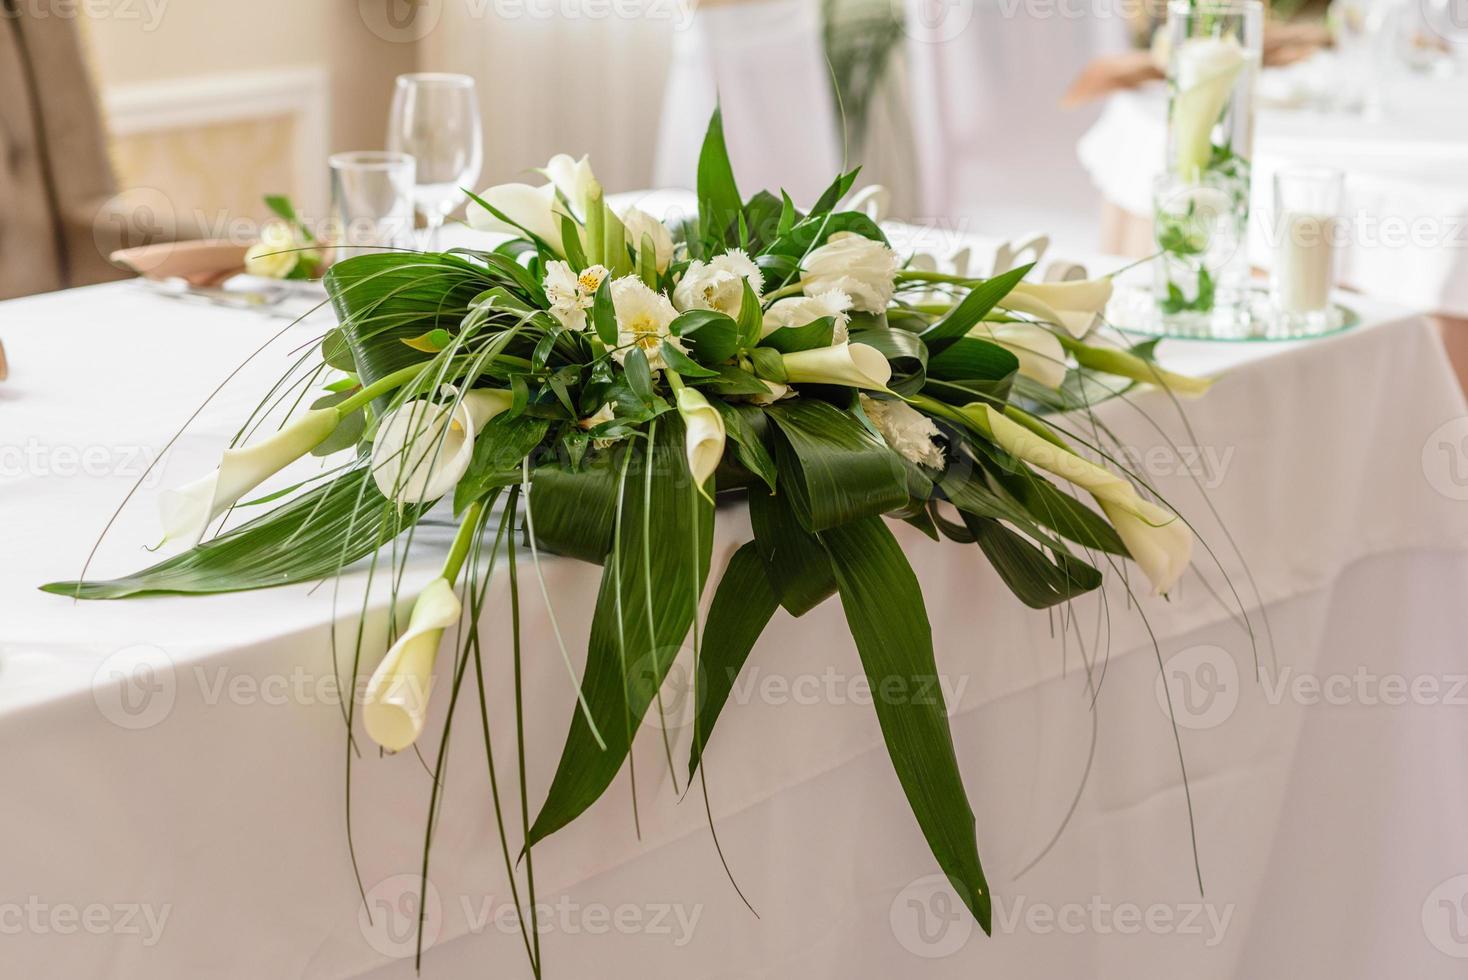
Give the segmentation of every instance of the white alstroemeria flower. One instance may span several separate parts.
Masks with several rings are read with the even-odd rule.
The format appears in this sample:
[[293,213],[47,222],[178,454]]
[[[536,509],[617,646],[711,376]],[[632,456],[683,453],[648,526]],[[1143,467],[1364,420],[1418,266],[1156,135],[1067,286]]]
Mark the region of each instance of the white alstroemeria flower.
[[1083,338],[1093,326],[1111,298],[1113,285],[1109,278],[1042,283],[1018,283],[997,305],[1003,309],[1027,314],[1040,320],[1065,328],[1075,339]]
[[893,295],[898,261],[897,255],[886,245],[853,232],[839,232],[830,236],[826,243],[808,253],[803,262],[804,273],[803,280],[805,294],[811,296],[839,289],[849,296],[855,309],[879,314],[885,310]]
[[644,237],[651,238],[653,245],[655,269],[660,273],[665,272],[671,263],[674,253],[674,243],[671,233],[665,225],[652,215],[638,208],[629,206],[617,215],[625,227],[625,240],[632,249],[640,254]]
[[578,274],[573,271],[567,262],[557,260],[548,263],[542,284],[550,304],[550,312],[567,329],[584,330],[587,326],[587,311],[593,306],[596,293],[608,271],[603,265],[592,265]]
[[472,200],[466,207],[466,218],[470,226],[476,230],[503,233],[522,237],[527,230],[545,241],[556,251],[564,255],[561,230],[561,214],[557,207],[554,183],[537,188],[523,183],[509,183],[489,187],[478,195],[483,201],[505,216],[508,221],[502,220]]
[[863,410],[889,447],[914,463],[940,470],[945,467],[945,456],[933,439],[942,434],[932,419],[900,400],[875,399],[861,393],[859,397]]
[[884,391],[891,376],[891,368],[886,358],[877,349],[865,344],[842,343],[828,347],[783,354],[782,359],[789,383],[796,384],[808,383],[841,385],[871,390]]
[[340,415],[335,407],[311,410],[259,443],[224,451],[219,467],[212,473],[175,490],[165,491],[160,498],[161,517],[166,541],[184,540],[191,547],[199,542],[210,523],[271,476],[324,442],[339,425]]
[[[1180,518],[1156,504],[1142,498],[1129,481],[1051,442],[984,403],[972,403],[962,410],[1002,448],[1028,463],[1084,489],[1095,497],[1153,586],[1155,594],[1163,594],[1171,589],[1188,565],[1192,544],[1192,532]],[[1117,518],[1125,514],[1130,520]]]
[[612,355],[620,363],[624,363],[633,345],[642,349],[652,370],[667,368],[661,352],[661,343],[665,340],[680,350],[685,350],[681,339],[669,333],[669,326],[679,313],[667,296],[650,288],[638,276],[630,275],[613,281],[610,290],[619,330],[618,347]]
[[283,279],[294,270],[302,253],[294,231],[289,225],[282,221],[270,221],[261,230],[259,240],[247,250],[244,259],[245,270],[248,274],[269,278]]
[[849,311],[853,305],[850,295],[838,289],[831,289],[817,294],[784,298],[776,301],[764,314],[762,336],[766,336],[776,329],[804,326],[816,320],[826,317],[834,318],[833,344],[845,343],[848,338]]
[[579,216],[586,217],[592,199],[599,187],[586,155],[577,160],[566,154],[556,154],[541,171],[567,201]]
[[589,430],[604,423],[612,421],[615,417],[615,413],[611,403],[604,403],[595,413],[578,421],[578,426],[584,430]]
[[371,462],[373,479],[383,495],[401,504],[411,504],[434,500],[453,490],[472,462],[474,438],[487,422],[512,404],[510,391],[475,388],[465,393],[457,405],[421,399],[407,402],[384,418],[375,438]]
[[701,391],[684,386],[678,388],[675,394],[676,407],[686,426],[686,456],[695,484],[702,491],[722,458],[726,437],[725,424],[721,414],[708,401]]
[[1014,322],[1006,323],[992,323],[984,322],[970,331],[970,336],[990,341],[1015,354],[1019,361],[1019,373],[1049,388],[1059,388],[1068,372],[1065,351],[1059,340],[1049,331],[1035,324]]
[[362,712],[364,725],[369,736],[385,749],[396,753],[411,746],[424,729],[434,665],[444,631],[458,623],[462,612],[461,603],[450,582],[441,577],[433,580],[420,594],[412,609],[407,629],[391,647],[372,675],[366,689]]
[[743,284],[746,279],[757,297],[763,290],[763,273],[742,249],[733,249],[706,262],[693,260],[674,290],[673,301],[679,311],[703,309],[716,310],[737,318],[743,297]]
[[1186,179],[1193,180],[1208,165],[1212,151],[1212,131],[1222,115],[1238,76],[1245,69],[1247,58],[1244,50],[1234,37],[1193,37],[1181,43],[1173,54],[1176,89],[1172,109],[1175,170]]

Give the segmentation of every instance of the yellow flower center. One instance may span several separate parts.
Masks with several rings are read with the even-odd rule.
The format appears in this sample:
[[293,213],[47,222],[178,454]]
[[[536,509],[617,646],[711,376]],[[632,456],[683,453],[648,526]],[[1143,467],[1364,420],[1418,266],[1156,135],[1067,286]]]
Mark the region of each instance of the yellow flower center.
[[588,292],[594,292],[599,288],[602,276],[600,274],[590,270],[581,273],[577,280],[580,288]]
[[627,325],[633,336],[633,342],[645,351],[650,351],[658,347],[661,341],[661,334],[658,322],[650,316],[643,315],[634,319]]

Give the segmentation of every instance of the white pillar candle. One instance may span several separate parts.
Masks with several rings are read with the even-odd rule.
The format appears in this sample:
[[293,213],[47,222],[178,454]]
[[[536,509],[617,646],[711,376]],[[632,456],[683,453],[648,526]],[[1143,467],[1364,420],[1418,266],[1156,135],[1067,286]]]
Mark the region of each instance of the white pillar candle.
[[1280,219],[1280,239],[1276,248],[1273,276],[1274,303],[1284,313],[1306,313],[1328,308],[1334,275],[1334,245],[1335,217],[1298,212],[1285,212]]

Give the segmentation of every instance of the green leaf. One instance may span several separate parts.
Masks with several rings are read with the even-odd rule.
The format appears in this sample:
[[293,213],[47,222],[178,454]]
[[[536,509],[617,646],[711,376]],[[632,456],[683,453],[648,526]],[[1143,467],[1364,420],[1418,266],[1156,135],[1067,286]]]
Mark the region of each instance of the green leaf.
[[754,375],[730,365],[723,365],[718,368],[718,377],[699,384],[704,390],[724,395],[769,395],[769,387]]
[[402,343],[416,350],[431,354],[444,350],[452,341],[452,335],[446,330],[442,328],[437,328],[417,337],[401,340]]
[[109,581],[57,582],[42,586],[42,591],[84,599],[112,599],[155,593],[217,593],[251,590],[325,578],[368,555],[419,519],[431,504],[402,507],[391,505],[378,491],[364,465],[308,491],[238,527],[139,572]]
[[1055,551],[1052,558],[1024,537],[995,520],[961,511],[964,521],[993,566],[1016,597],[1032,608],[1048,608],[1095,589],[1101,584],[1102,574],[1087,563],[1065,552]]
[[779,605],[768,579],[755,542],[748,542],[735,552],[715,592],[703,630],[697,674],[695,700],[697,720],[695,739],[690,748],[689,775],[691,779],[708,744],[716,722],[751,650]]
[[1034,263],[1029,263],[993,277],[973,287],[960,303],[921,334],[932,358],[936,358],[944,349],[963,337],[1013,289],[1031,269]]
[[597,800],[620,771],[640,722],[657,692],[692,623],[697,595],[707,576],[713,529],[713,505],[692,490],[685,454],[683,424],[674,414],[660,420],[650,453],[638,446],[629,468],[621,519],[621,550],[606,562],[594,612],[581,691],[607,747],[600,749],[581,710],[573,708],[570,730],[546,799],[527,837],[528,848],[576,818]]
[[356,367],[351,348],[343,331],[339,328],[333,328],[324,336],[321,347],[323,361],[335,369],[355,374]]
[[666,339],[660,343],[660,350],[664,360],[671,370],[684,377],[697,379],[719,377],[719,371],[704,367],[691,359]]
[[716,108],[710,119],[698,161],[696,187],[703,231],[725,242],[728,232],[742,213],[742,199],[738,191],[723,134],[721,110]]
[[763,493],[752,487],[748,494],[751,523],[760,555],[765,564],[767,577],[781,605],[793,616],[800,616],[817,606],[836,592],[836,583],[827,555],[819,541],[802,526],[784,495]]
[[735,454],[740,463],[762,480],[772,492],[775,488],[777,477],[776,468],[764,444],[763,434],[768,425],[764,413],[756,407],[747,404],[735,405],[714,397],[710,402],[721,415],[725,423],[727,437],[735,443]]
[[611,453],[600,453],[578,469],[563,462],[543,463],[533,468],[529,502],[533,509],[537,538],[545,550],[596,564],[602,564],[611,547],[617,487],[617,477]]
[[632,391],[645,405],[653,403],[654,393],[651,372],[648,360],[641,347],[635,345],[629,350],[624,363],[624,369],[628,383]]
[[861,168],[857,167],[850,171],[839,175],[823,192],[811,209],[810,216],[816,216],[822,215],[833,210],[841,200],[850,190]]
[[809,531],[820,531],[858,518],[878,515],[902,506],[909,500],[903,470],[893,452],[854,417],[825,402],[812,399],[800,399],[770,407],[767,412],[784,438],[776,442],[783,487],[797,516]]
[[[356,411],[341,420],[331,434],[321,443],[311,450],[311,455],[318,457],[325,457],[352,447],[361,439],[366,427],[365,411]],[[354,394],[353,390],[329,393],[310,404],[312,410],[330,407],[341,403]]]
[[294,226],[300,226],[299,218],[289,197],[284,195],[272,195],[264,195],[264,203],[272,212]]
[[891,390],[902,395],[912,395],[921,390],[926,381],[928,354],[925,344],[917,335],[906,331],[882,328],[854,330],[850,335],[850,341],[867,345],[877,349],[888,361],[892,369],[892,376],[887,385]]
[[748,354],[755,372],[760,377],[778,383],[783,384],[788,382],[788,376],[782,356],[776,349],[768,347],[757,347],[749,350]]
[[869,518],[824,531],[820,536],[830,556],[844,611],[866,673],[889,756],[927,843],[964,904],[987,933],[991,928],[992,901],[977,850],[975,821],[962,782],[935,659],[931,631],[918,581],[896,540],[880,518]]
[[682,338],[692,346],[692,356],[701,363],[712,368],[727,362],[740,348],[740,326],[731,318],[719,311],[707,310],[696,310],[683,313],[673,320],[669,328],[671,333]]
[[615,308],[610,292],[611,275],[605,275],[599,285],[593,300],[593,322],[598,338],[609,348],[617,346],[620,335],[615,313]]
[[547,433],[550,424],[547,420],[527,415],[512,416],[508,413],[502,413],[490,419],[475,439],[470,466],[454,489],[454,514],[461,513],[470,503],[491,489],[520,483],[523,477],[522,460],[536,449]]
[[758,295],[754,291],[748,279],[744,278],[742,282],[743,289],[740,308],[737,319],[740,348],[750,348],[758,344],[762,333],[763,315]]
[[783,354],[832,346],[835,321],[833,317],[823,317],[802,326],[796,327],[780,327],[773,330],[760,340],[760,347],[772,349]]
[[589,263],[581,243],[581,230],[574,219],[562,213],[561,218],[562,240],[567,262],[575,273],[579,273],[588,267]]

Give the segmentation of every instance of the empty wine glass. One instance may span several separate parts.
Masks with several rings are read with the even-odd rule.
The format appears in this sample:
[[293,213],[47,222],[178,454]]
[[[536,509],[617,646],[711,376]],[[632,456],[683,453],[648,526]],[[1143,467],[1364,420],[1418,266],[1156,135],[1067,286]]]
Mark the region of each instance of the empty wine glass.
[[474,79],[468,75],[437,73],[416,73],[397,76],[388,130],[388,148],[409,154],[416,159],[415,205],[425,220],[430,248],[447,215],[465,199],[464,188],[471,186],[479,177],[483,156],[481,123]]

